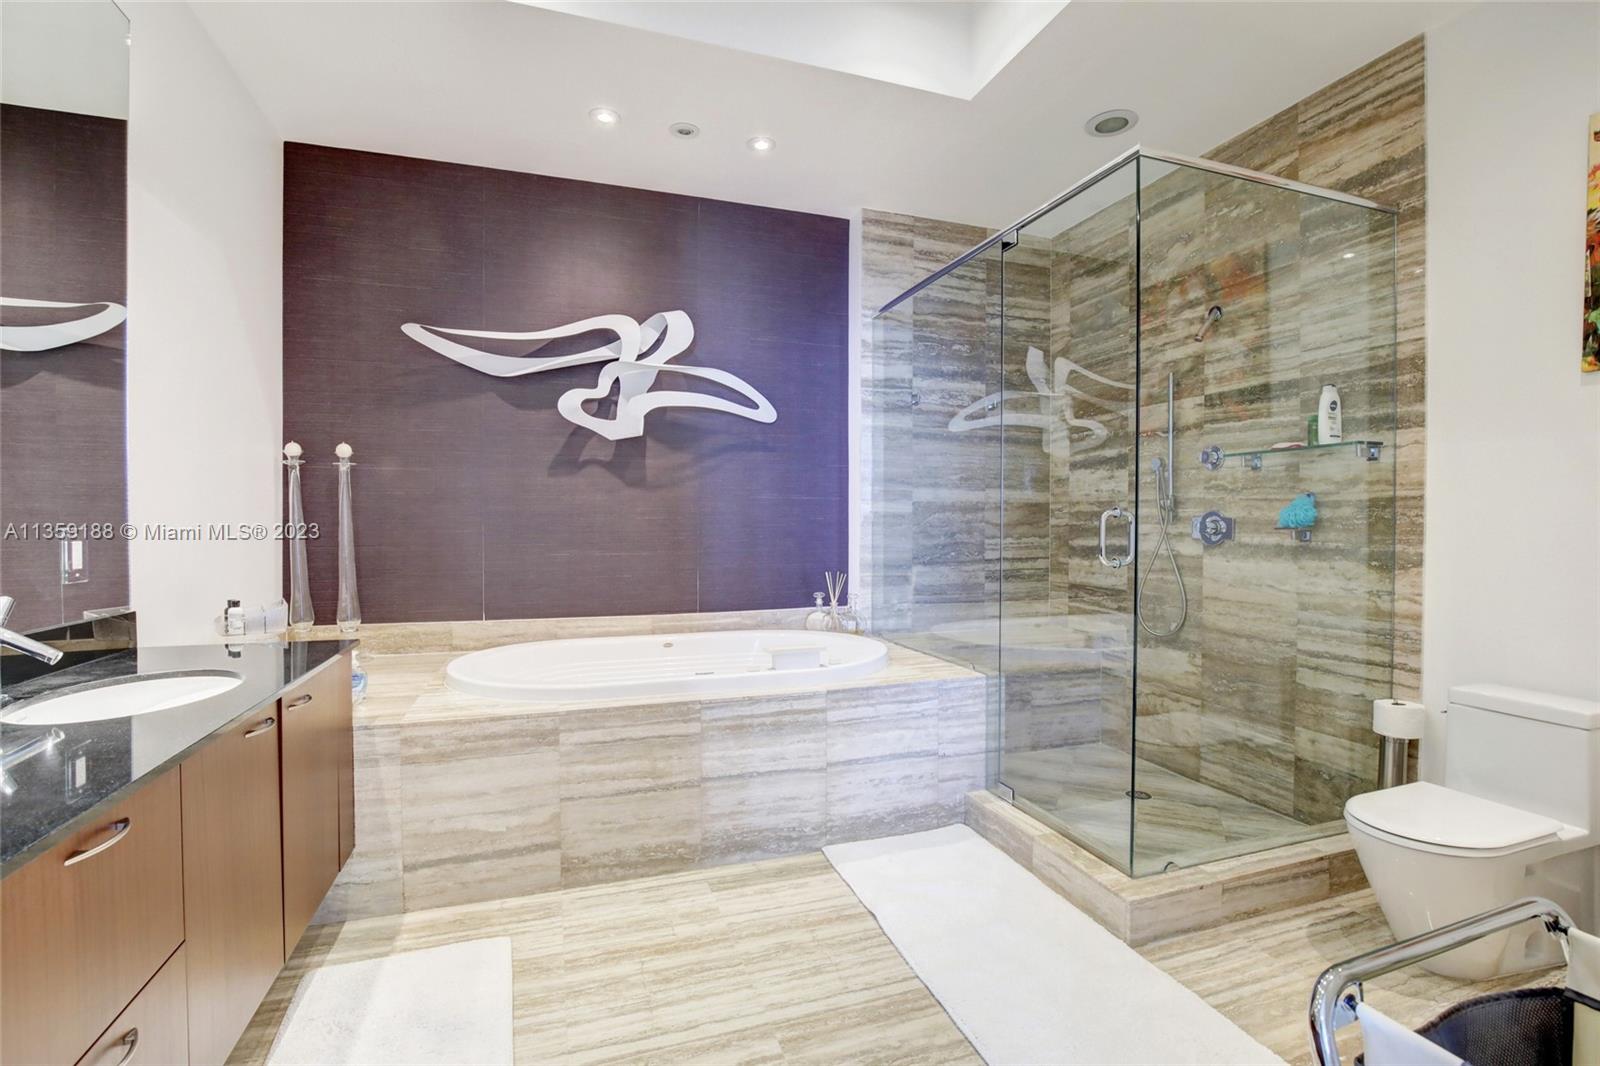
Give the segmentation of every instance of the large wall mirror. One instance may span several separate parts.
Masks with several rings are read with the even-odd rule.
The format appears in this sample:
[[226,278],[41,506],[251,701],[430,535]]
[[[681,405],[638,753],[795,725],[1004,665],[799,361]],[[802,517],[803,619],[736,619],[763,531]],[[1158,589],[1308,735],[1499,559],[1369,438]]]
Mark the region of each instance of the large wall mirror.
[[129,50],[129,21],[111,0],[65,2],[0,2],[0,535],[0,593],[17,601],[7,625],[16,630],[39,629],[83,618],[86,612],[122,607],[129,602],[125,417],[126,221],[126,147]]

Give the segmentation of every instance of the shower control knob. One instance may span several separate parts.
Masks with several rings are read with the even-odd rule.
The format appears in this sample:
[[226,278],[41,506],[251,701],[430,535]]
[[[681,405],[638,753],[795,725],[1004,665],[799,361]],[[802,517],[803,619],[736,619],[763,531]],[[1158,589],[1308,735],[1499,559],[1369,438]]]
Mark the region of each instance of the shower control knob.
[[1235,520],[1213,510],[1192,519],[1191,526],[1191,537],[1202,542],[1206,546],[1214,546],[1235,538]]
[[1224,451],[1219,445],[1212,445],[1202,450],[1199,456],[1201,465],[1208,470],[1217,470],[1224,462]]

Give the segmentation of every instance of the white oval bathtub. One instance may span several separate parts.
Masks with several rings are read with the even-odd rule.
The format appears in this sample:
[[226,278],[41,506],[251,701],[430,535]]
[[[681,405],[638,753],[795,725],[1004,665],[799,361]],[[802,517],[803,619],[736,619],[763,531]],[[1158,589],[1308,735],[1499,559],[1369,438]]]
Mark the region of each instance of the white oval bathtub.
[[797,630],[732,630],[688,633],[563,639],[514,644],[465,654],[451,661],[446,668],[446,683],[455,690],[474,695],[521,701],[576,701],[707,696],[819,687],[869,676],[885,667],[888,646],[873,638],[846,634]]

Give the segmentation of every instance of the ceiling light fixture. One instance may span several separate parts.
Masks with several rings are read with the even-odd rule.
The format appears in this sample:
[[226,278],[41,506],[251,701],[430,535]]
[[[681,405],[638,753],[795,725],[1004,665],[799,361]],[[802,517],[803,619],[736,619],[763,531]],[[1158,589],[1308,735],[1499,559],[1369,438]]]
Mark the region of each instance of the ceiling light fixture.
[[1127,109],[1115,109],[1095,114],[1085,124],[1085,130],[1093,136],[1108,137],[1118,135],[1131,129],[1138,121],[1138,116],[1134,111]]
[[675,122],[669,125],[669,131],[676,139],[692,139],[700,133],[699,127],[692,123],[686,122]]
[[606,107],[596,107],[589,112],[590,118],[598,124],[606,127],[615,126],[620,120],[620,114],[613,109]]
[[775,140],[769,136],[759,135],[749,139],[747,143],[748,148],[755,152],[764,154],[769,153],[775,149]]

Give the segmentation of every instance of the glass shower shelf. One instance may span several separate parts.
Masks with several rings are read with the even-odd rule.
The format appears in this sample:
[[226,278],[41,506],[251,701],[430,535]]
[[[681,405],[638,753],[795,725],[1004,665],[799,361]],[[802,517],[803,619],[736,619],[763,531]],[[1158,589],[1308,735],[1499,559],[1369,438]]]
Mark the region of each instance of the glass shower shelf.
[[1352,440],[1333,443],[1303,446],[1292,448],[1260,448],[1226,451],[1216,444],[1202,450],[1200,454],[1200,464],[1208,470],[1216,470],[1230,458],[1241,458],[1248,469],[1258,470],[1262,468],[1264,458],[1270,456],[1288,456],[1316,452],[1326,453],[1343,449],[1352,450],[1369,462],[1377,461],[1381,456],[1383,442],[1372,440]]

